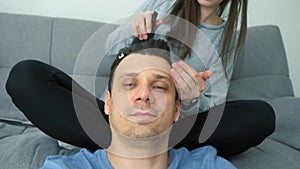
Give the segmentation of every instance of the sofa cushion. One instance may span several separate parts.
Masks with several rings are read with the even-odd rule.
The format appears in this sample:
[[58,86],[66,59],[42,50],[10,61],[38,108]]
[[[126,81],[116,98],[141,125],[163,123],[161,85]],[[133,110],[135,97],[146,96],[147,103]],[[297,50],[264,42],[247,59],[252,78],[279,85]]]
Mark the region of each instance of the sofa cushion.
[[276,129],[274,133],[270,136],[272,139],[276,140],[281,143],[294,148],[300,151],[300,133],[299,135],[300,127],[299,123],[300,121],[300,98],[290,97],[282,97],[284,98],[280,98],[269,101],[270,104],[274,109],[276,116]]
[[288,76],[288,66],[285,51],[284,45],[282,39],[279,28],[277,26],[269,25],[265,25],[261,26],[257,26],[248,28],[247,32],[247,36],[245,42],[244,47],[241,53],[241,56],[237,58],[235,70],[232,78],[235,79],[257,76],[272,75],[274,74]]
[[52,20],[51,18],[45,17],[25,15],[11,14],[0,13],[0,52],[0,66],[5,67],[11,67],[19,61],[26,59],[31,58],[43,61],[49,64],[51,38]]
[[10,124],[6,123],[2,121],[0,121],[0,140],[5,138],[8,137],[21,134],[23,133],[27,126],[18,125]]
[[11,99],[7,93],[5,87],[6,81],[8,77],[9,71],[10,73],[11,68],[1,68],[0,66],[0,102],[1,108],[10,108],[14,106],[12,102],[11,103]]
[[[58,141],[44,134],[36,128],[32,127],[29,127],[24,129],[21,133],[14,135],[5,137],[0,140],[0,148],[1,156],[0,160],[1,168],[5,168],[10,169],[10,168],[17,169],[36,169],[40,168],[43,164],[47,156],[60,154],[63,155],[69,155],[73,154],[79,150],[75,149],[71,151],[62,149],[58,146]],[[12,131],[16,127],[10,126]]]
[[[78,63],[77,59],[82,49],[86,42],[94,33],[105,25],[105,23],[98,23],[90,21],[86,21],[71,19],[58,19],[54,19],[53,28],[53,43],[51,51],[52,54],[51,59],[53,65],[61,69],[67,73],[72,74],[74,73],[74,65]],[[98,65],[94,67],[95,59],[99,58],[99,54],[104,54],[104,40],[101,36],[93,39],[98,41],[93,43],[88,46],[88,50],[86,54],[79,64],[80,64],[80,70],[76,72],[76,74],[91,75],[96,75]],[[110,30],[114,30],[115,26],[112,26]]]
[[251,99],[258,100],[263,100],[265,101],[280,97],[287,96],[293,96],[293,90],[291,82],[288,76],[280,75],[264,75],[266,76],[261,76],[249,77],[238,79],[231,80],[230,85],[227,96],[227,100],[247,100]]
[[21,111],[16,108],[0,108],[0,121],[8,122],[14,124],[19,124],[30,125],[32,124],[25,116]]
[[290,147],[273,140],[267,138],[263,143],[256,147],[254,147],[241,154],[235,156],[228,159],[238,168],[243,169],[282,169],[289,168],[293,169],[300,168],[300,162],[299,158],[300,156],[300,152]]

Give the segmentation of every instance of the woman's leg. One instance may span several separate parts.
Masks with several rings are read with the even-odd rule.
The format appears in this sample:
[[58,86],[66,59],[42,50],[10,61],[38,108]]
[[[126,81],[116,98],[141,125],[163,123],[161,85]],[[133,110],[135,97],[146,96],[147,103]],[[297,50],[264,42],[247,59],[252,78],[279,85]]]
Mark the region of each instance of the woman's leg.
[[197,115],[195,124],[187,135],[176,147],[186,147],[189,149],[194,149],[206,145],[210,145],[216,148],[219,155],[224,156],[229,156],[237,154],[242,152],[246,150],[251,147],[255,146],[259,144],[268,136],[274,131],[275,127],[275,115],[273,110],[271,106],[265,102],[261,101],[253,100],[242,100],[238,101],[232,101],[226,103],[222,117],[216,129],[212,135],[203,143],[199,143],[198,140],[200,133],[202,129],[207,116],[209,112],[204,112]]
[[[30,121],[47,134],[57,139],[74,145],[91,149],[96,149],[100,147],[90,139],[80,124],[74,108],[72,95],[75,95],[82,101],[80,106],[82,106],[83,110],[92,111],[92,113],[96,113],[103,112],[103,102],[99,100],[92,95],[75,82],[65,73],[47,64],[33,60],[26,60],[15,65],[11,71],[6,84],[6,89],[15,105],[23,112]],[[89,101],[91,100],[97,100],[95,101]]]
[[[94,110],[94,113],[99,113],[99,109],[103,113],[103,107],[104,103],[96,98],[76,83],[67,75],[61,71],[47,64],[38,61],[29,60],[18,63],[13,69],[10,74],[6,85],[7,91],[16,105],[36,126],[49,135],[64,142],[94,150],[100,148],[87,135],[77,118],[73,103],[72,92],[77,94],[82,100],[82,104],[84,107],[86,102],[86,110]],[[226,103],[223,115],[218,126],[210,138],[205,143],[199,143],[198,139],[207,116],[208,112],[199,113],[193,126],[186,136],[176,147],[186,147],[189,149],[194,149],[206,145],[212,145],[218,150],[218,154],[224,156],[228,156],[240,153],[251,147],[259,144],[269,135],[274,131],[275,123],[275,116],[272,108],[266,103],[262,101],[234,101]],[[97,100],[97,104],[91,104],[93,99]]]

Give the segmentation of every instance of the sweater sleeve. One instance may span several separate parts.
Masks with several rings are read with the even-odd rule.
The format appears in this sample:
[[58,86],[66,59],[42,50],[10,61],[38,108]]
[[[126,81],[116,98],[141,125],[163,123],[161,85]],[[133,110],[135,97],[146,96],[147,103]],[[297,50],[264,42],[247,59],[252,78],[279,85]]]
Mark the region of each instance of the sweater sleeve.
[[105,48],[106,52],[110,55],[112,55],[117,54],[119,50],[125,47],[130,45],[133,39],[133,33],[131,29],[130,23],[134,16],[142,12],[149,11],[155,11],[159,13],[158,18],[160,18],[160,13],[162,14],[166,14],[172,6],[174,4],[175,0],[145,0],[145,2],[132,14],[134,15],[129,16],[118,21],[120,26],[113,31],[108,37],[106,41]]

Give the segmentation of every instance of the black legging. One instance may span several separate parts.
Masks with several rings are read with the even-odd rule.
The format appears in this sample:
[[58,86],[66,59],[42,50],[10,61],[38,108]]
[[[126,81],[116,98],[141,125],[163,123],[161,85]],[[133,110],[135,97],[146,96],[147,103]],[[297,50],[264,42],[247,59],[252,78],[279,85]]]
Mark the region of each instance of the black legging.
[[[81,147],[93,150],[101,148],[95,143],[90,138],[86,133],[80,124],[73,105],[72,92],[74,92],[82,101],[83,108],[85,105],[87,113],[97,113],[102,112],[107,122],[107,118],[103,111],[104,103],[88,92],[73,80],[68,75],[54,67],[38,61],[32,60],[26,60],[15,65],[11,71],[6,84],[6,89],[15,105],[23,112],[30,121],[47,134],[59,140]],[[275,125],[275,117],[274,112],[270,105],[263,101],[251,100],[241,100],[237,101],[226,102],[223,115],[216,129],[210,138],[202,144],[198,143],[198,138],[207,116],[208,112],[199,113],[196,118],[196,121],[190,131],[185,137],[176,147],[186,147],[189,149],[194,149],[206,145],[214,146],[217,150],[219,155],[224,156],[234,155],[242,152],[253,146],[260,144],[264,139],[274,131]],[[93,105],[92,99],[96,100]]]

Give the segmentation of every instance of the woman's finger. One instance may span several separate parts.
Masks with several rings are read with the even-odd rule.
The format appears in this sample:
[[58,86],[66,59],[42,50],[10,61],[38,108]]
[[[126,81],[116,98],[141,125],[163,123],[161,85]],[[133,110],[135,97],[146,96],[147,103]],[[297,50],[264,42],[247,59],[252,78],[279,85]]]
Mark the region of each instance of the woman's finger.
[[203,92],[201,91],[205,90],[206,86],[206,80],[210,78],[212,76],[212,72],[209,70],[207,70],[203,72],[200,72],[195,76],[197,84],[198,84],[200,92]]
[[197,76],[201,77],[204,81],[205,80],[209,79],[212,75],[212,71],[211,70],[207,70],[203,72],[199,72]]
[[145,33],[151,33],[152,29],[153,29],[152,26],[152,17],[153,13],[149,12],[147,13],[146,14],[144,20],[145,18]]
[[202,91],[206,89],[206,81],[201,78],[200,76],[196,76],[196,82],[198,87],[198,91],[201,93]]
[[182,61],[179,61],[178,64],[181,68],[187,72],[191,77],[194,77],[198,72],[196,70],[186,63]]
[[172,66],[179,74],[184,81],[188,84],[189,84],[190,88],[194,88],[196,84],[196,81],[195,76],[197,73],[197,72],[193,70],[195,69],[188,67],[190,66],[186,66],[184,62],[183,62],[179,64],[174,63]]
[[146,30],[145,19],[143,15],[142,15],[138,17],[137,18],[137,23],[138,27],[137,25],[138,33],[140,40],[143,40],[145,33],[146,35]]
[[[147,11],[149,12],[145,12],[141,13],[135,17],[134,18],[131,22],[130,24],[133,34],[133,36],[137,37],[141,40],[145,40],[148,39],[148,34],[146,33],[152,33],[154,28],[152,28],[153,26],[152,22],[153,12]],[[155,21],[155,26],[160,26],[163,22],[162,18]]]
[[174,64],[173,66],[177,71],[182,78],[188,85],[191,90],[195,93],[199,92],[200,94],[206,87],[206,83],[205,81],[212,76],[212,72],[209,70],[203,72],[199,72],[199,73],[196,71],[191,67],[184,62],[183,63],[182,61],[177,64]]
[[157,21],[156,19],[156,27],[157,27],[163,24],[163,20],[162,19],[158,19]]
[[130,26],[131,24],[131,27],[134,37],[138,37],[138,27],[137,29],[138,25],[135,19],[132,20]]
[[187,89],[188,87],[187,85],[180,75],[175,69],[171,69],[170,72],[171,75],[175,83],[177,90],[179,90],[181,93],[183,89]]
[[171,75],[175,84],[175,88],[176,87],[181,99],[190,99],[198,96],[197,84],[196,84],[192,78],[184,79],[181,75],[176,69],[172,68],[170,72]]

